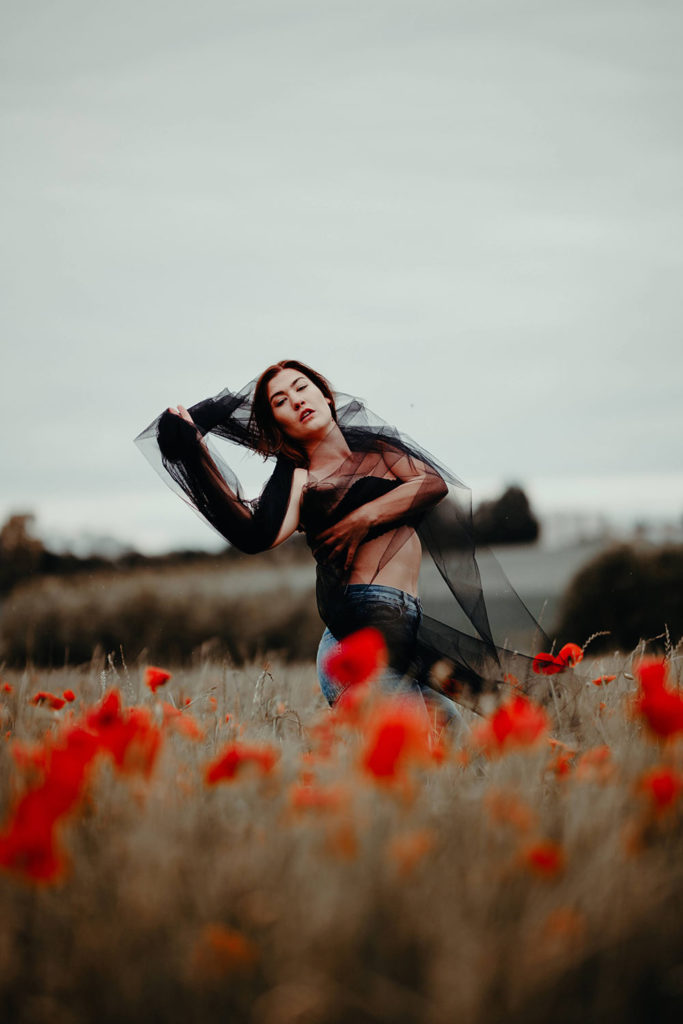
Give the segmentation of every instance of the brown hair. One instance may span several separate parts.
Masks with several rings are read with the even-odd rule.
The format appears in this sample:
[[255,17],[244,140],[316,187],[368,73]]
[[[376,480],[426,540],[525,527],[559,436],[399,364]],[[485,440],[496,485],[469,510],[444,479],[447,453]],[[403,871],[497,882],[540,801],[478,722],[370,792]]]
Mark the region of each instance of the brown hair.
[[257,436],[257,451],[266,456],[282,454],[300,466],[307,465],[307,457],[303,448],[288,436],[279,426],[274,418],[271,404],[268,398],[268,382],[282,370],[287,369],[298,370],[317,386],[329,402],[333,419],[337,422],[337,415],[333,392],[329,383],[324,377],[306,365],[296,360],[284,360],[270,366],[261,374],[256,383],[252,405],[250,427],[254,429]]

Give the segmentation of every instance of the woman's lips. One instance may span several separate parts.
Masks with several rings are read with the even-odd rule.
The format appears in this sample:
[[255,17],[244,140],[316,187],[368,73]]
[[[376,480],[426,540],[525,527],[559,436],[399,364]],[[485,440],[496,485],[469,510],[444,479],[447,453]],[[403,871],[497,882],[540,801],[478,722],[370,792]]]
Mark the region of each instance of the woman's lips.
[[314,410],[309,410],[307,409],[302,412],[300,416],[300,422],[302,422],[309,417],[314,414]]

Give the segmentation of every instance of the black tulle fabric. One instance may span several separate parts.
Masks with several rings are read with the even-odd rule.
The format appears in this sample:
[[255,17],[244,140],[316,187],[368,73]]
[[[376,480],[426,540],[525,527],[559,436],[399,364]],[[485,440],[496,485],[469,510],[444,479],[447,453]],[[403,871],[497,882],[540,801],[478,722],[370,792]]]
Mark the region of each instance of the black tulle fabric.
[[[486,690],[510,686],[510,673],[527,693],[539,681],[530,668],[534,652],[549,649],[549,641],[491,554],[486,551],[484,575],[474,548],[471,492],[449,469],[405,435],[372,413],[360,399],[336,392],[337,421],[352,454],[329,478],[315,479],[310,475],[302,496],[300,525],[312,550],[316,550],[318,534],[356,508],[397,488],[413,472],[421,477],[420,489],[392,521],[371,528],[366,540],[386,535],[386,545],[379,545],[375,577],[416,531],[432,560],[423,562],[422,578],[429,572],[429,584],[422,596],[424,613],[418,635],[416,670],[424,681],[448,694],[475,698]],[[209,434],[255,451],[258,434],[250,418],[255,384],[254,380],[237,394],[227,390],[188,409],[204,440],[202,445],[192,425],[165,410],[134,441],[166,482],[190,504],[229,543],[250,554],[273,546],[287,509],[295,465],[285,456],[274,457],[274,470],[257,500],[246,500],[236,475],[210,443]],[[345,631],[339,613],[349,573],[317,554],[317,602],[322,619],[337,636]]]

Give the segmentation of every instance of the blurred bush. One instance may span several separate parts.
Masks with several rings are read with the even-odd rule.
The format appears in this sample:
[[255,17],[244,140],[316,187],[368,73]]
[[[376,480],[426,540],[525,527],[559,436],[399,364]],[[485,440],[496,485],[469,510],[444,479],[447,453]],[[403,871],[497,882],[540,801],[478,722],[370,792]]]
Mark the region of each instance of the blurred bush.
[[322,630],[313,590],[290,590],[284,580],[267,593],[243,593],[230,582],[230,570],[220,566],[190,569],[140,570],[127,573],[97,572],[87,576],[45,577],[15,587],[3,604],[0,622],[0,658],[10,665],[23,666],[28,658],[36,665],[80,664],[89,661],[97,648],[118,654],[122,646],[125,659],[133,661],[143,655],[147,660],[186,664],[200,653],[229,658],[237,666],[271,651],[287,662],[313,659]]
[[538,539],[540,532],[539,523],[522,488],[513,484],[507,488],[499,498],[481,503],[473,513],[470,521],[468,513],[462,516],[455,510],[452,500],[446,499],[437,506],[434,513],[439,523],[439,530],[444,547],[455,549],[471,546],[472,540],[472,529],[476,543],[491,544],[529,543]]
[[45,551],[42,542],[31,533],[35,518],[32,513],[18,513],[10,516],[0,529],[0,594],[6,593],[20,581],[40,570]]
[[482,503],[474,514],[474,525],[475,537],[478,542],[489,544],[526,543],[536,541],[539,535],[539,523],[532,511],[526,493],[518,486],[509,486],[497,500]]
[[615,649],[632,650],[642,640],[656,637],[668,629],[672,643],[676,644],[683,634],[683,545],[670,545],[657,548],[626,545],[619,545],[597,556],[579,571],[570,583],[560,603],[556,634],[560,640],[582,643],[597,630],[609,630],[609,636],[599,637],[591,644],[591,653]]

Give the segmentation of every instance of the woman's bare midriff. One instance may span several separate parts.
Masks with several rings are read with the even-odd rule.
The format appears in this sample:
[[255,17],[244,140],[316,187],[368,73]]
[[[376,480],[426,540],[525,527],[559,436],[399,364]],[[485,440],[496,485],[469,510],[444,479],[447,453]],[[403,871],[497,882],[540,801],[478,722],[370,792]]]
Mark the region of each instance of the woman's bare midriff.
[[422,553],[421,544],[416,532],[411,528],[410,534],[393,557],[377,573],[377,566],[397,531],[389,531],[361,545],[358,549],[353,563],[349,580],[350,584],[372,584],[392,587],[404,591],[413,596],[418,597],[418,584]]

